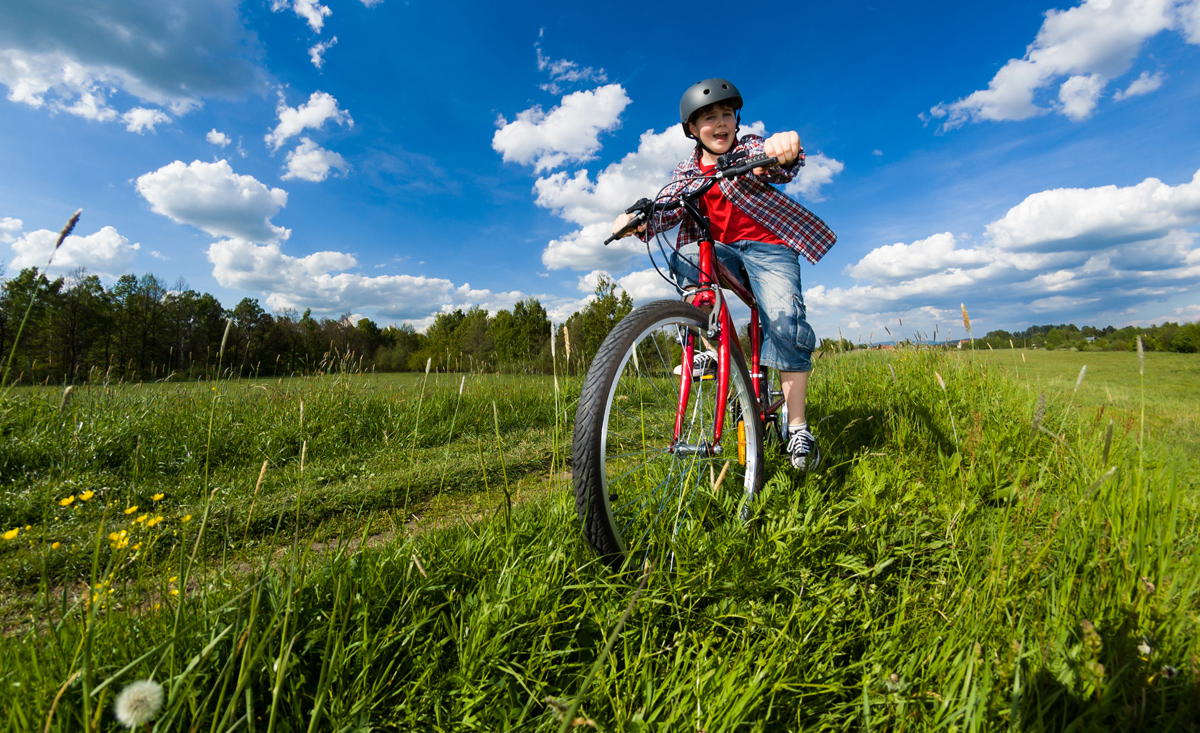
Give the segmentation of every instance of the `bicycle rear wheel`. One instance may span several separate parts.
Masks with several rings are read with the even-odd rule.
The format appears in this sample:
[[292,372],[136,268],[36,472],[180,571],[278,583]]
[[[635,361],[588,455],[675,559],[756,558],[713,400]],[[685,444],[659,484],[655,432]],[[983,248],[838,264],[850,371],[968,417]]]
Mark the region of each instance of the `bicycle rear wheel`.
[[682,362],[682,341],[689,339],[698,350],[709,319],[701,310],[680,301],[659,301],[635,309],[612,330],[601,346],[589,369],[577,409],[573,442],[573,466],[576,507],[587,542],[615,568],[631,557],[639,562],[669,555],[689,532],[743,516],[761,488],[764,474],[763,433],[751,380],[739,352],[733,352],[721,447],[712,449],[718,383],[714,375],[699,376],[693,382],[678,445],[672,441],[682,379],[674,371]]

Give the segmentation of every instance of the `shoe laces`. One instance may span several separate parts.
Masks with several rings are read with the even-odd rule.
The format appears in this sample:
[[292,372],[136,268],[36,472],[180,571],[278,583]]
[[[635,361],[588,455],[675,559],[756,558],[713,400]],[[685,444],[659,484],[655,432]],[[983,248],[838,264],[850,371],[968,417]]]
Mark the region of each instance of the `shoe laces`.
[[806,428],[797,431],[792,434],[788,444],[788,452],[794,454],[798,452],[804,454],[809,453],[815,443],[815,439],[810,430]]

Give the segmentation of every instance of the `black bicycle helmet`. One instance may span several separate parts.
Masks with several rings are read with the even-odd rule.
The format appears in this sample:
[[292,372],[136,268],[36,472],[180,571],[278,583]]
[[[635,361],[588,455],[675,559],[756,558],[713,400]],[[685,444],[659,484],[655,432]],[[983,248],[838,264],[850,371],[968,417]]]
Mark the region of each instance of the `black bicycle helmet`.
[[689,128],[689,123],[698,110],[706,106],[719,102],[728,102],[737,113],[743,106],[743,99],[738,90],[730,81],[720,78],[712,78],[698,82],[687,89],[681,98],[680,107],[680,113],[681,123],[684,133],[688,138],[695,139]]

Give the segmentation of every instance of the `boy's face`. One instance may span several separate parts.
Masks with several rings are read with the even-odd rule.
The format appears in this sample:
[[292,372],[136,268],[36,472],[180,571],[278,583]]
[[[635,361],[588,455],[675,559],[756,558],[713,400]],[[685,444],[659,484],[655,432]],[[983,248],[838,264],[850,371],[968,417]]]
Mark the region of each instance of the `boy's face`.
[[694,136],[719,155],[728,151],[733,145],[737,125],[735,111],[729,105],[719,104],[710,108],[701,110],[688,126]]

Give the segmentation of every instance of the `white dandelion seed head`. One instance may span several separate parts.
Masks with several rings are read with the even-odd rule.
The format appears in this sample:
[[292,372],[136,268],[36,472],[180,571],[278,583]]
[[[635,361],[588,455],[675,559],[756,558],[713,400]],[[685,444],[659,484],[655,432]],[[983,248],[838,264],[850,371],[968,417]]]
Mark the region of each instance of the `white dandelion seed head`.
[[156,716],[160,710],[163,702],[163,690],[160,684],[151,680],[139,680],[125,687],[116,699],[114,706],[116,716],[119,722],[126,727],[132,729],[148,722]]

